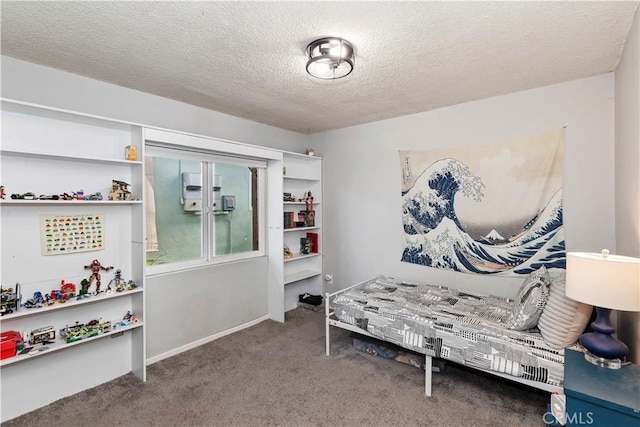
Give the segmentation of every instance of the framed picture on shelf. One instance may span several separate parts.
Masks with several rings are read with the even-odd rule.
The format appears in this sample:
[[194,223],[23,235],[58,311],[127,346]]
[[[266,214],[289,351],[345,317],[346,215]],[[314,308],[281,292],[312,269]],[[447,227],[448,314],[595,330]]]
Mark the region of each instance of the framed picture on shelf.
[[311,253],[311,249],[312,243],[311,239],[307,237],[301,237],[300,240],[300,254],[305,255],[309,254]]

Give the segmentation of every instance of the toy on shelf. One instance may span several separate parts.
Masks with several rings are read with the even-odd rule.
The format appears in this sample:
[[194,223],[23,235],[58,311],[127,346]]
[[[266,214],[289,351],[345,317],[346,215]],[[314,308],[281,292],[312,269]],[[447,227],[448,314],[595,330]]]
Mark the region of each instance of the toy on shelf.
[[102,200],[103,200],[103,197],[101,193],[99,192],[97,192],[93,194],[89,194],[85,196],[85,200],[91,201]]
[[53,289],[48,295],[44,295],[45,300],[47,305],[52,305],[56,304],[63,303],[74,297],[76,293],[76,285],[72,283],[66,282],[62,279],[60,289]]
[[129,190],[129,184],[123,181],[116,180],[112,180],[112,185],[111,190],[109,194],[109,200],[132,200],[132,194]]
[[40,343],[51,343],[55,341],[55,328],[52,326],[45,326],[47,327],[42,327],[31,331],[29,340],[29,344],[33,344],[32,345]]
[[26,308],[38,308],[42,307],[45,303],[45,299],[40,291],[35,291],[32,298],[27,300],[24,304],[25,309]]
[[129,145],[125,147],[125,159],[128,160],[133,161],[137,161],[137,147],[133,145]]
[[107,289],[107,293],[114,292],[121,292],[126,290],[127,285],[125,281],[122,277],[122,273],[120,269],[116,269],[115,276],[109,283]]
[[[299,199],[300,202],[304,202],[307,206],[307,210],[313,210],[313,201],[314,199],[312,195],[310,190],[308,190],[308,191],[304,193],[303,198]],[[310,204],[310,209],[309,207]]]
[[45,294],[44,297],[46,301],[46,305],[52,305],[64,302],[63,297],[60,291],[56,289],[53,289],[49,295]]
[[60,290],[63,296],[63,300],[68,300],[74,297],[75,297],[76,291],[76,285],[72,283],[66,282],[63,280],[61,280],[61,288]]
[[305,237],[301,237],[300,240],[300,247],[299,254],[303,255],[307,255],[310,253],[311,249],[311,242],[309,238]]
[[76,324],[72,326],[67,326],[60,330],[60,337],[65,340],[66,343],[70,343],[81,340],[83,336],[83,331],[86,325],[76,322]]
[[15,356],[18,350],[22,350],[24,346],[23,342],[22,337],[19,332],[15,331],[7,331],[0,334],[0,346],[1,350],[0,359],[4,359]]
[[31,192],[26,192],[28,193],[18,194],[11,194],[11,199],[18,200],[35,200],[36,198],[35,194]]
[[[117,269],[115,274],[115,278],[110,281],[107,291],[112,290],[110,291],[121,292],[137,288],[136,283],[132,280],[127,281],[122,278],[121,269]],[[112,283],[113,285],[113,289],[111,289]]]
[[68,326],[68,325],[60,330],[60,336],[64,339],[66,343],[70,343],[111,332],[112,329],[110,321],[102,321],[102,319],[95,319],[83,324],[77,322],[72,326]]
[[41,195],[37,198],[40,200],[59,200],[60,198],[60,196],[56,195]]
[[133,323],[137,323],[138,321],[137,317],[134,315],[129,311],[127,311],[123,318],[119,323],[118,326],[127,326]]
[[20,292],[20,284],[16,282],[15,292],[13,288],[0,288],[1,298],[1,307],[0,311],[2,316],[18,311],[20,304],[21,297]]
[[298,202],[302,202],[305,203],[305,210],[298,212],[298,221],[296,222],[296,226],[303,227],[311,227],[315,226],[315,213],[313,205],[314,199],[312,195],[310,189],[304,193],[302,198],[298,199]]
[[78,299],[89,297],[89,288],[91,284],[87,279],[83,279],[80,283],[81,288],[78,294]]
[[95,279],[96,283],[96,294],[100,293],[101,282],[101,278],[100,271],[108,271],[114,268],[113,266],[106,267],[102,266],[100,262],[95,258],[90,265],[83,266],[86,269],[91,269],[92,274],[89,278],[89,288]]
[[0,186],[0,199],[4,200],[6,195],[5,187],[4,186]]
[[103,321],[102,319],[96,320],[94,319],[86,324],[86,332],[85,336],[86,338],[103,334],[108,333],[112,330],[111,321]]
[[284,246],[284,250],[283,255],[284,259],[288,259],[293,257],[293,254],[289,247],[285,244]]

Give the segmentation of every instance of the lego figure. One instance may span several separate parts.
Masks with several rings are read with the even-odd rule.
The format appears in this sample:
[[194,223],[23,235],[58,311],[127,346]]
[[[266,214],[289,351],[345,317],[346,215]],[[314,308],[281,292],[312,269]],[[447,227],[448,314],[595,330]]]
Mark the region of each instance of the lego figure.
[[0,186],[0,199],[4,200],[5,199],[6,191],[5,193],[5,188],[4,186]]
[[86,279],[82,279],[81,284],[80,282],[81,288],[81,289],[79,292],[78,299],[81,297],[88,296],[88,291],[90,284],[90,282]]
[[102,266],[100,262],[95,258],[90,265],[84,266],[85,269],[91,269],[92,274],[89,278],[89,285],[90,287],[94,280],[96,281],[96,294],[100,293],[101,279],[100,271],[108,271],[113,269],[113,266],[107,267]]
[[120,269],[117,269],[115,273],[115,277],[109,282],[107,290],[108,293],[112,291],[119,292],[121,292],[125,290],[125,282],[123,278],[122,279],[122,274]]

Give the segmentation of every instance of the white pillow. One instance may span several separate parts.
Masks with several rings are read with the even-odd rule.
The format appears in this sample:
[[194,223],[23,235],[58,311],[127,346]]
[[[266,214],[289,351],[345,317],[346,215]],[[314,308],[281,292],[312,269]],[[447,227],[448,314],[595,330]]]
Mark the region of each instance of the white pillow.
[[537,270],[530,273],[524,281],[520,288],[511,312],[506,321],[504,326],[509,329],[522,331],[531,329],[535,327],[545,307],[549,294],[549,289],[550,277],[545,267],[543,266]]
[[538,322],[538,327],[545,342],[553,348],[558,349],[567,347],[575,343],[584,331],[588,323],[592,313],[593,307],[589,305],[568,298],[565,293],[565,274],[553,278],[550,287],[550,294],[545,307]]

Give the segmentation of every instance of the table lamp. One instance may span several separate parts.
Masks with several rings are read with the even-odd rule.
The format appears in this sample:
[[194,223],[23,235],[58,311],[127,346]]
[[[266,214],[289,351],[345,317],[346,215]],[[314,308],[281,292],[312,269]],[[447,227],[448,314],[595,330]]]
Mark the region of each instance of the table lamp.
[[567,253],[566,277],[566,295],[570,298],[596,307],[596,319],[591,325],[593,332],[581,335],[579,339],[580,344],[586,349],[585,359],[596,365],[612,369],[618,369],[628,353],[628,347],[623,342],[612,336],[616,331],[610,320],[610,314],[612,309],[624,311],[640,311],[640,259],[636,258],[614,255],[609,255],[609,251],[605,249],[601,254],[578,252]]

